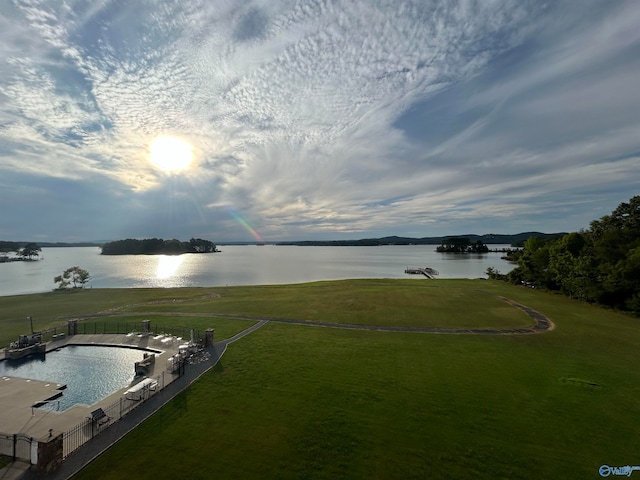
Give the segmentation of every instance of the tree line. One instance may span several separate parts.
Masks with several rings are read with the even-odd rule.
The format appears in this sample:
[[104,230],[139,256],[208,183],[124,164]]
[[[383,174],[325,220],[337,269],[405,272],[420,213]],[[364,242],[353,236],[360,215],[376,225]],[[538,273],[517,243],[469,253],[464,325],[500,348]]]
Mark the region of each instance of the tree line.
[[472,234],[461,236],[451,236],[423,237],[419,238],[411,237],[389,236],[378,238],[371,238],[355,240],[325,240],[293,241],[277,242],[276,245],[280,245],[287,246],[291,245],[302,246],[371,246],[394,245],[436,245],[441,244],[452,238],[466,238],[472,243],[479,241],[484,244],[508,244],[517,245],[522,243],[527,239],[534,236],[544,238],[560,235],[556,233],[550,234],[538,232],[524,232],[516,234],[488,234],[480,235]]
[[480,239],[473,242],[468,237],[449,237],[442,240],[442,243],[436,249],[437,252],[444,253],[485,253],[489,252],[489,248]]
[[505,275],[490,267],[487,271],[489,278],[506,280],[513,283],[530,285],[557,291],[574,298],[640,314],[640,196],[634,196],[630,201],[621,203],[612,213],[590,223],[589,229],[571,233],[555,239],[530,238],[525,242],[524,247],[516,256],[517,268]]
[[4,241],[0,241],[0,253],[8,253],[13,252],[20,256],[24,258],[33,259],[34,256],[38,256],[42,249],[38,244],[31,242],[23,244],[16,242]]
[[192,238],[187,242],[180,241],[175,239],[168,240],[164,240],[160,238],[152,238],[148,239],[127,239],[114,241],[106,243],[101,247],[103,255],[116,255],[145,254],[149,255],[156,254],[161,254],[176,255],[186,253],[209,253],[218,252],[217,246],[212,242],[207,240],[196,238]]

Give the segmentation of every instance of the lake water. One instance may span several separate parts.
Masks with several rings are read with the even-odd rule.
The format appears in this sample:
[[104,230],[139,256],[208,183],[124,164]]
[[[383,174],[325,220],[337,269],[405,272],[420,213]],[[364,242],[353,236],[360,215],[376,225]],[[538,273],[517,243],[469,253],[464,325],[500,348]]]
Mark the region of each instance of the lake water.
[[54,382],[67,385],[61,397],[50,404],[50,408],[62,411],[75,404],[91,405],[122,388],[129,386],[135,378],[134,363],[143,359],[142,350],[104,346],[78,346],[70,345],[37,358],[33,356],[19,360],[8,360],[0,361],[0,375]]
[[[506,274],[515,266],[500,258],[503,253],[469,254],[445,254],[435,252],[436,245],[356,247],[276,246],[252,246],[220,246],[222,252],[213,254],[188,254],[177,256],[148,256],[144,255],[102,256],[98,247],[67,247],[43,248],[41,254],[42,260],[30,262],[12,262],[0,264],[0,292],[2,296],[50,291],[57,286],[52,280],[69,267],[78,266],[88,271],[92,277],[87,287],[106,288],[225,286],[302,283],[312,281],[363,278],[424,278],[404,274],[405,267],[432,267],[440,273],[439,278],[485,278],[486,267],[493,267]],[[505,248],[509,245],[492,245],[491,248]]]

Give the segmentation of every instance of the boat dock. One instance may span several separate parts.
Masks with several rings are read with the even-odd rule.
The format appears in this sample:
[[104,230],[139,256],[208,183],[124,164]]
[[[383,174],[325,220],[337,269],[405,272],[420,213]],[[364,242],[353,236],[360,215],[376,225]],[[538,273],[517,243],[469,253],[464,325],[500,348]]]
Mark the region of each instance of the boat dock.
[[419,267],[413,268],[408,266],[405,270],[405,274],[412,274],[423,275],[428,278],[432,279],[440,273],[433,268],[427,267]]

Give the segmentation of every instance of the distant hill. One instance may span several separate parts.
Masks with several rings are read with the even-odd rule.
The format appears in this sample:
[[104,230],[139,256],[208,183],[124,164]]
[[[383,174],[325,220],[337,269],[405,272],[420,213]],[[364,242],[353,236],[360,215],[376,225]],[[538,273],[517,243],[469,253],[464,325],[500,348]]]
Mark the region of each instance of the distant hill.
[[20,248],[24,248],[24,246],[30,243],[35,243],[41,247],[94,247],[101,246],[103,242],[102,243],[96,242],[77,242],[73,243],[63,242],[44,242],[36,241],[38,242],[24,241],[9,242],[7,241],[0,241],[0,247],[4,244],[8,245],[9,244],[15,245]]
[[453,235],[434,237],[424,237],[420,238],[391,236],[376,238],[353,240],[313,241],[300,241],[278,242],[277,245],[316,246],[370,246],[393,245],[440,245],[445,239],[458,237],[467,238],[472,242],[480,241],[485,244],[501,244],[520,245],[529,238],[533,237],[544,238],[553,238],[567,234],[565,233],[554,233],[550,234],[538,232],[525,232],[516,234],[487,234],[481,235],[473,234]]
[[78,242],[74,243],[60,242],[36,242],[39,246],[44,247],[97,247],[102,245],[102,243],[94,242]]

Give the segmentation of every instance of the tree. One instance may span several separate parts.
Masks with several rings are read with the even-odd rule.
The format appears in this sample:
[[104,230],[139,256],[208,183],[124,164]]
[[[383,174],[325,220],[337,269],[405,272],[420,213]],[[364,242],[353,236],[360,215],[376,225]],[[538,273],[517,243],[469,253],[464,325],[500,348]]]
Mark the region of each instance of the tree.
[[471,244],[469,239],[465,237],[448,237],[443,239],[441,245],[437,247],[436,251],[443,253],[462,253],[467,252]]
[[175,255],[179,254],[184,253],[185,250],[183,246],[182,242],[176,239],[169,240],[165,240],[163,246],[163,253],[171,255]]
[[484,244],[481,240],[477,240],[476,242],[470,245],[470,247],[469,251],[473,253],[487,253],[489,250],[488,246]]
[[549,249],[549,258],[548,269],[562,292],[572,297],[594,302],[597,298],[594,288],[596,281],[595,274],[596,270],[594,261],[589,251],[585,234],[573,232],[554,242]]
[[490,250],[479,238],[476,242],[472,243],[469,238],[463,237],[447,237],[442,240],[441,245],[436,248],[436,251],[442,253],[486,253]]
[[488,267],[485,272],[485,273],[490,280],[503,280],[505,279],[505,275],[503,274],[498,270],[493,267]]
[[628,203],[623,202],[610,214],[591,222],[590,237],[594,257],[597,261],[597,273],[599,295],[597,301],[613,307],[627,309],[640,314],[640,265],[638,255],[640,251],[640,196],[634,196]]
[[637,235],[640,230],[640,196],[635,196],[630,199],[629,203],[623,202],[609,215],[604,215],[601,219],[592,221],[590,227],[590,231],[596,240],[600,238],[606,232],[614,230],[621,230],[634,233]]
[[513,282],[527,282],[553,289],[556,288],[553,278],[549,271],[549,249],[554,240],[548,240],[536,237],[531,237],[525,241],[522,253],[518,260],[518,267],[507,275]]
[[38,256],[40,251],[41,251],[41,247],[39,246],[35,243],[27,243],[22,249],[19,254],[23,257],[28,257],[29,260],[32,260],[32,257],[37,256]]
[[215,244],[210,241],[198,238],[191,238],[189,242],[190,247],[192,252],[199,253],[211,253],[216,252],[217,249]]
[[515,283],[531,282],[550,289],[557,290],[575,298],[629,311],[640,314],[640,196],[635,196],[627,203],[622,203],[610,214],[591,222],[589,230],[567,234],[560,238],[545,240],[537,238],[528,238],[517,262],[519,266],[507,274],[507,279]]
[[71,285],[75,288],[84,288],[85,284],[91,279],[89,272],[77,266],[68,268],[64,271],[62,275],[54,277],[54,282],[58,284],[58,289],[64,289]]
[[4,241],[0,241],[0,253],[4,253],[13,252],[19,253],[20,251],[20,247],[18,243],[14,242]]

